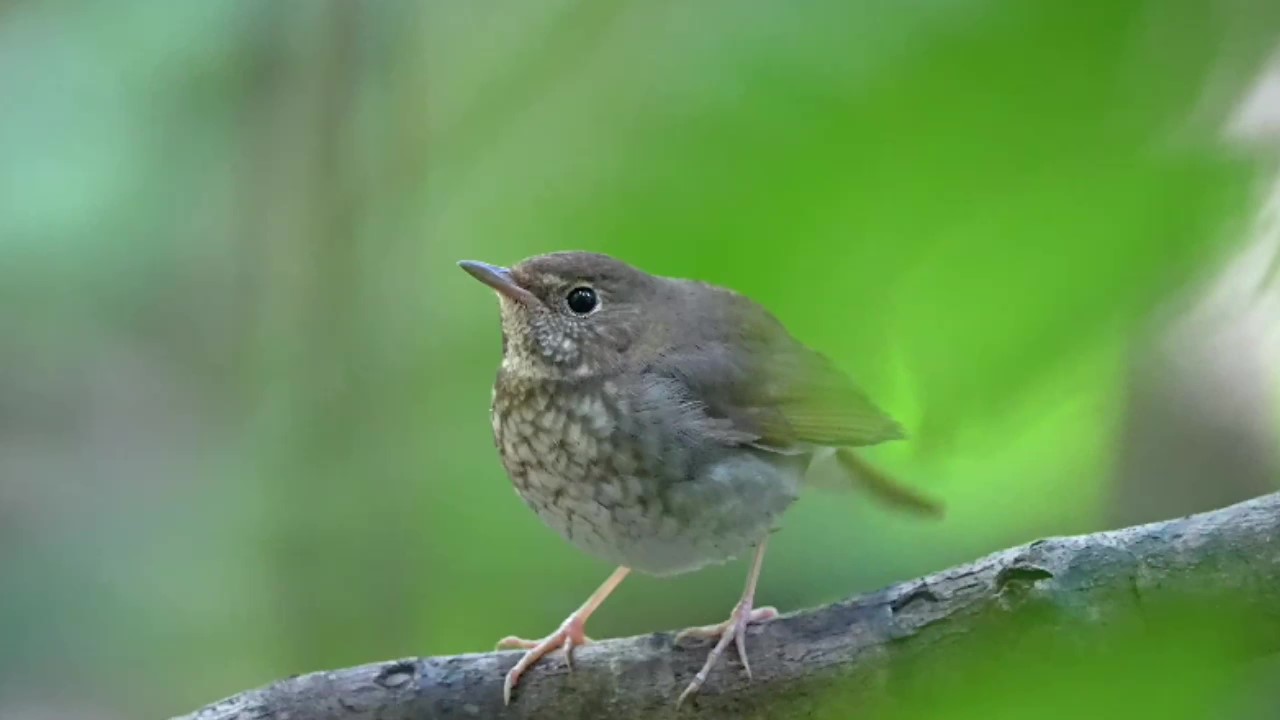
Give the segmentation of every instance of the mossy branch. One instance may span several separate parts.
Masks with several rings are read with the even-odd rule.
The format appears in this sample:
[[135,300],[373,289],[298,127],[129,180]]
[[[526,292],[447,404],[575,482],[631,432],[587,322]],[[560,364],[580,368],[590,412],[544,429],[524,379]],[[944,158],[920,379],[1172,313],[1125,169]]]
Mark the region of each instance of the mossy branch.
[[[502,706],[502,677],[519,655],[514,652],[403,659],[302,675],[238,694],[176,720],[310,719],[315,720],[498,718],[607,718],[614,720],[673,717],[730,718],[834,717],[899,706],[925,682],[965,682],[974,664],[955,660],[964,643],[1074,643],[1099,653],[1116,633],[1186,633],[1184,608],[1236,621],[1248,637],[1244,654],[1280,651],[1280,496],[1280,492],[1209,513],[1118,530],[1038,541],[865,595],[789,615],[749,631],[754,681],[748,681],[736,660],[723,661],[700,693],[678,712],[673,701],[704,661],[706,645],[674,647],[672,633],[605,641],[579,649],[572,674],[558,653],[543,661],[521,681],[511,707]],[[835,694],[843,715],[827,714]]]

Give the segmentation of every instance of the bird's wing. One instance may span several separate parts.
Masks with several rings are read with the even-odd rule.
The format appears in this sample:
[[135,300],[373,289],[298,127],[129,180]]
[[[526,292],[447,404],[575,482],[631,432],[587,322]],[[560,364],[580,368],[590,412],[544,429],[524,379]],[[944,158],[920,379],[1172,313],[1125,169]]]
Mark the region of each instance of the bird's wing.
[[869,445],[905,437],[901,426],[880,409],[826,358],[796,342],[778,325],[744,328],[732,338],[718,338],[686,348],[674,348],[658,357],[645,371],[655,376],[673,379],[687,390],[687,397],[702,406],[709,417],[728,423],[736,437],[754,437],[750,444],[781,452],[804,452],[816,446],[845,447]]

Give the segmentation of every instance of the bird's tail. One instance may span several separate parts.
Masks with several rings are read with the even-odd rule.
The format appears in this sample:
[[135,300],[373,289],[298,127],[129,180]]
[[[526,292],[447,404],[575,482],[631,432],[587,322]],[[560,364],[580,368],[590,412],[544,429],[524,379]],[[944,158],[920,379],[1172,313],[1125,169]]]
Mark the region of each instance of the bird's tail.
[[943,517],[944,507],[941,502],[926,496],[911,488],[865,461],[852,450],[845,448],[836,450],[836,459],[840,468],[852,483],[867,490],[879,500],[899,509],[933,517]]

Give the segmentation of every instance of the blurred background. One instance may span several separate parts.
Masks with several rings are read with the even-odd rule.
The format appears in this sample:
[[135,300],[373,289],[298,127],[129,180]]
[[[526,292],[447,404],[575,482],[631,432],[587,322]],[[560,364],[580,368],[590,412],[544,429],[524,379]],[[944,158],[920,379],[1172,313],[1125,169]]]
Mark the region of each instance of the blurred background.
[[[909,428],[912,440],[873,450],[872,458],[949,504],[943,523],[898,516],[854,493],[806,495],[772,542],[757,599],[790,610],[825,603],[1044,535],[1091,531],[1218,507],[1276,488],[1279,189],[1280,5],[1262,0],[1082,3],[969,0],[914,2],[455,2],[10,0],[0,6],[0,718],[110,719],[168,716],[292,673],[411,655],[484,651],[503,635],[549,633],[611,570],[560,541],[515,496],[494,451],[486,412],[501,348],[495,298],[453,265],[463,257],[503,264],[559,248],[609,252],[653,272],[734,286],[771,308],[801,339],[827,353]],[[1040,717],[1055,717],[1053,698],[1137,717],[1158,697],[1165,717],[1280,717],[1258,689],[1280,685],[1276,667],[1215,672],[1173,653],[1118,695],[1113,667],[1085,666],[1038,694]],[[740,562],[684,578],[631,578],[591,621],[595,638],[719,622],[733,606],[746,572]],[[913,717],[1019,717],[995,662],[991,684],[947,690]]]

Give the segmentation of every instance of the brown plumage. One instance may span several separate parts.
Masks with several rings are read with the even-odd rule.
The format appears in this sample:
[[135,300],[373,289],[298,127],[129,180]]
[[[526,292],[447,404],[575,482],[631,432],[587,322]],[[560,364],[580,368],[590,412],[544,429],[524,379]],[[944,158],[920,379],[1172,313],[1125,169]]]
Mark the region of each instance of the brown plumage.
[[693,632],[720,637],[706,665],[680,699],[697,690],[729,642],[735,642],[747,671],[744,641],[746,623],[772,618],[774,609],[751,607],[766,536],[796,497],[813,457],[832,448],[845,475],[899,507],[932,513],[940,507],[863,462],[850,448],[902,438],[904,431],[826,358],[795,340],[769,312],[740,294],[702,282],[652,276],[603,254],[557,253],[529,259],[509,270],[473,261],[461,266],[500,293],[504,354],[494,389],[493,428],[499,454],[521,497],[545,522],[581,549],[619,566],[619,570],[551,636],[537,643],[509,637],[503,644],[529,649],[507,678],[507,697],[521,673],[552,648],[582,643],[585,619],[632,568],[658,575],[686,572],[756,551],[746,590],[727,623]]

